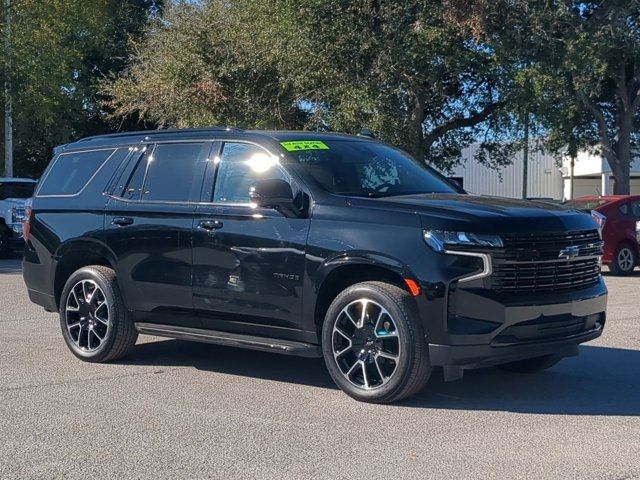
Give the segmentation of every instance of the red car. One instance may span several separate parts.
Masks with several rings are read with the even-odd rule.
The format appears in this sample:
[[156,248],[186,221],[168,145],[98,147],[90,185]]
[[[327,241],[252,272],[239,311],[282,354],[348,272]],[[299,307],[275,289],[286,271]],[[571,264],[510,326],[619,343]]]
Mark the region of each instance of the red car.
[[640,195],[610,195],[608,196],[585,196],[565,202],[565,206],[587,212],[591,212],[601,228],[604,245],[603,263],[609,266],[612,273],[618,275],[630,275],[638,263],[639,255],[640,211]]

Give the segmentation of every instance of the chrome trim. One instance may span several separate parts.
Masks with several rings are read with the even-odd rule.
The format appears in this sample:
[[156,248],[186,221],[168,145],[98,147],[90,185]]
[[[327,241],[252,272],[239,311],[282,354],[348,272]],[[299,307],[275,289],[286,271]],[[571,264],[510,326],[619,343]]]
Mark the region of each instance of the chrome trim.
[[473,274],[456,279],[459,283],[472,281],[484,278],[491,276],[493,272],[492,265],[491,256],[485,253],[449,250],[445,250],[444,253],[446,254],[463,256],[479,258],[483,260],[483,271],[479,273]]

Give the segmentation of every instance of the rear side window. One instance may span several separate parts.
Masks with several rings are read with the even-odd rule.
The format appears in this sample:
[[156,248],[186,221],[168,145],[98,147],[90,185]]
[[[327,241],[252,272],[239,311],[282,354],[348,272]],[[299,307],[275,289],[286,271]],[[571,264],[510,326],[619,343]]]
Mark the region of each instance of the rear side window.
[[131,175],[122,195],[126,199],[132,200],[155,201],[168,201],[177,202],[186,201],[190,199],[192,189],[198,180],[195,174],[198,169],[198,164],[204,143],[177,143],[175,144],[159,144],[142,157]]
[[115,148],[106,150],[101,150],[82,152],[72,152],[59,155],[57,159],[47,175],[38,191],[38,196],[65,195],[74,195],[80,192],[83,188],[111,155],[115,152]]

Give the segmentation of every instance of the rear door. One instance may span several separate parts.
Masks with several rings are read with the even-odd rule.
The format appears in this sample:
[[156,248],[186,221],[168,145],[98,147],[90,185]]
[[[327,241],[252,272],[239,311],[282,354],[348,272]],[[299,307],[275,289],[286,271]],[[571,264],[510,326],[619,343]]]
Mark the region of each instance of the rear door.
[[193,217],[199,197],[211,143],[202,141],[189,141],[151,144],[145,146],[132,159],[122,174],[106,208],[105,227],[107,243],[117,257],[118,277],[128,308],[132,310],[136,321],[193,326],[201,326],[192,314],[192,237]]
[[193,234],[194,274],[194,307],[201,317],[205,327],[212,329],[291,339],[306,338],[299,336],[305,263],[306,242],[310,221],[306,214],[291,219],[272,209],[255,208],[249,201],[249,188],[260,179],[281,178],[290,183],[303,205],[305,196],[299,185],[280,164],[277,158],[258,145],[240,141],[227,141],[219,144],[218,153],[207,175],[207,188],[203,189],[203,201],[197,208]]

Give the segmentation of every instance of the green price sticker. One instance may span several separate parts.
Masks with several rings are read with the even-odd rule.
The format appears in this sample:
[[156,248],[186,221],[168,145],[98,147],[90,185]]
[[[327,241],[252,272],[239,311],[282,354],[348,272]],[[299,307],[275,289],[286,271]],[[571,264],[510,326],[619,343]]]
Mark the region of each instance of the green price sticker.
[[291,141],[281,142],[281,144],[287,151],[292,152],[310,150],[329,150],[329,146],[328,146],[322,141],[314,141],[309,140],[305,141]]

